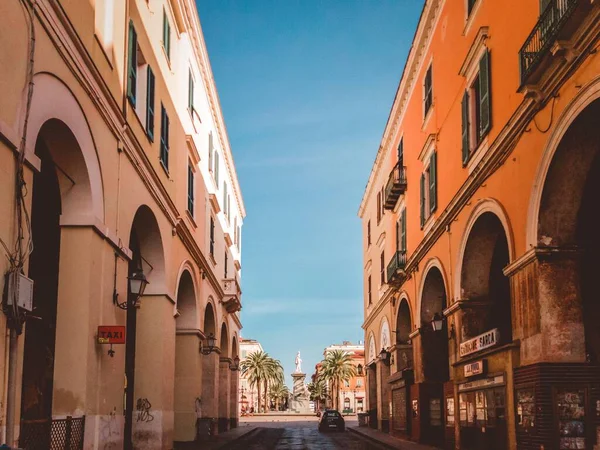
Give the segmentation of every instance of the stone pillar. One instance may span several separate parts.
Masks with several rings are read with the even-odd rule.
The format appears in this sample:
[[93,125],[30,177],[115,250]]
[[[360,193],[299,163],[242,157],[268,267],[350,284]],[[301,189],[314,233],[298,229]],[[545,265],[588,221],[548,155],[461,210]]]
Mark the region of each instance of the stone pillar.
[[137,324],[134,395],[136,411],[133,423],[133,442],[135,448],[152,449],[170,448],[173,442],[174,422],[174,410],[175,340],[175,319],[173,315],[173,302],[164,295],[157,294],[143,297],[137,315]]
[[231,372],[230,379],[229,401],[230,401],[229,411],[230,423],[230,429],[238,427],[239,415],[239,375],[240,371],[234,371],[236,372]]
[[209,418],[218,419],[218,405],[219,383],[218,375],[219,355],[216,351],[207,355],[202,355],[202,405],[201,412],[202,418]]
[[378,430],[387,432],[389,431],[390,409],[389,407],[390,403],[389,399],[390,395],[390,390],[388,380],[390,373],[390,367],[382,361],[377,361],[377,377],[376,381],[377,385],[377,412]]
[[199,417],[199,405],[197,401],[202,395],[202,356],[199,351],[200,345],[200,332],[196,330],[177,330],[176,335],[175,375],[174,422],[174,440],[180,442],[188,442],[196,439],[196,422]]
[[229,430],[230,414],[230,381],[231,371],[229,367],[231,361],[230,358],[222,357],[221,356],[219,366],[219,396],[218,400],[219,406],[218,420],[219,426],[219,432],[224,432]]
[[311,414],[310,410],[309,399],[305,387],[305,380],[306,374],[297,372],[292,373],[293,383],[293,395],[292,410],[297,413],[304,414]]

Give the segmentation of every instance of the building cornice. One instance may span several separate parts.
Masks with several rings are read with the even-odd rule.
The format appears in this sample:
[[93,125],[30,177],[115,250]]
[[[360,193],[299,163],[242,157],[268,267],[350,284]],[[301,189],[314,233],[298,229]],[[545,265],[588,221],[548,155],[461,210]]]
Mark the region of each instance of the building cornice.
[[382,166],[385,155],[393,140],[396,133],[400,131],[398,127],[406,110],[418,73],[424,58],[441,9],[446,0],[426,0],[421,15],[407,60],[384,131],[382,138],[359,209],[358,215],[362,218],[372,192],[376,178]]
[[389,286],[386,291],[375,306],[367,316],[362,326],[362,328],[366,331],[368,327],[372,324],[379,315],[386,305],[389,304],[390,300],[397,291],[397,290]]

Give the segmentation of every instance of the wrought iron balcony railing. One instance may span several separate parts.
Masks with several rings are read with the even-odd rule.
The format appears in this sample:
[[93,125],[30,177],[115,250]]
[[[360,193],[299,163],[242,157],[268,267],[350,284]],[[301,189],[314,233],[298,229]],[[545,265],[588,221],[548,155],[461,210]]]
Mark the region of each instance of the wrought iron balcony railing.
[[387,267],[387,284],[393,284],[398,281],[400,277],[403,273],[406,266],[406,253],[403,249],[402,251],[397,251],[392,257]]
[[407,185],[406,172],[406,168],[398,163],[392,170],[385,187],[384,207],[389,210],[393,210],[400,196],[405,192]]
[[519,52],[520,56],[520,62],[521,84],[524,85],[530,76],[535,70],[544,56],[549,52],[559,33],[573,13],[578,5],[584,0],[551,0],[549,4],[541,14],[538,21]]

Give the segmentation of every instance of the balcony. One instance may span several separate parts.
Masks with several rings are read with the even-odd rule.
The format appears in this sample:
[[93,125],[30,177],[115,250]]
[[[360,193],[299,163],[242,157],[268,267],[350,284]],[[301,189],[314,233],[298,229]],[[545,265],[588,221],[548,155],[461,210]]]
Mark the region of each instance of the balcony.
[[387,283],[390,285],[397,285],[401,282],[405,275],[404,270],[406,266],[406,251],[397,251],[391,259],[387,267]]
[[223,286],[224,296],[221,302],[225,307],[228,313],[234,313],[241,310],[241,290],[237,278],[229,278],[223,280]]
[[392,169],[385,187],[384,208],[390,210],[394,209],[399,198],[405,191],[407,187],[406,172],[406,168],[398,164]]
[[552,61],[552,57],[565,46],[565,42],[573,36],[578,26],[590,10],[590,2],[586,0],[552,0],[540,16],[538,21],[519,52],[520,61],[521,87],[537,83]]

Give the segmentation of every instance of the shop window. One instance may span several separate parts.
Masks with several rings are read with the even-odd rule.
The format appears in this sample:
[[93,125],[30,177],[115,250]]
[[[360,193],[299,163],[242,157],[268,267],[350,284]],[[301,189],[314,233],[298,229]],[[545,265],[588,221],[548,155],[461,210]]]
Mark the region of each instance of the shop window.
[[489,389],[459,394],[459,418],[461,427],[495,427],[505,423],[505,397],[504,388],[498,389]]
[[357,399],[357,412],[363,412],[364,407],[363,406],[363,399]]
[[533,387],[519,389],[516,391],[517,415],[517,425],[521,431],[530,432],[535,426],[535,395]]
[[585,389],[557,389],[555,395],[555,403],[557,407],[558,414],[559,440],[559,449],[582,449],[586,448],[585,411],[585,401],[586,393]]
[[441,399],[439,398],[432,398],[429,403],[430,413],[430,426],[442,426],[442,420]]
[[447,397],[446,398],[446,426],[449,427],[454,427],[455,421],[455,406],[454,397],[450,396],[449,396]]

